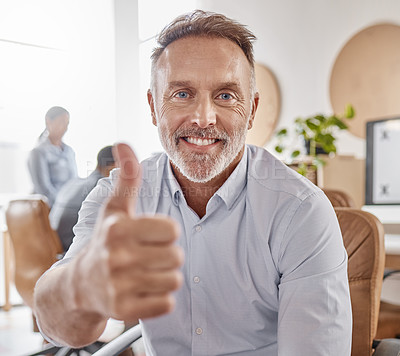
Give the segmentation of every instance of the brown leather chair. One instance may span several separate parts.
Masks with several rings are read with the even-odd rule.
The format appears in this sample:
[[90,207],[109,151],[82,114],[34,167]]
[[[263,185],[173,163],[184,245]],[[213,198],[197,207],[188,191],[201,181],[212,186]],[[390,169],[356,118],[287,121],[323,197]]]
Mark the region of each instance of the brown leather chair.
[[[376,337],[377,339],[394,338],[400,339],[400,305],[396,305],[391,303],[381,302],[380,308],[378,325]],[[400,295],[399,298],[400,301]]]
[[[35,285],[40,276],[58,260],[63,252],[62,245],[57,233],[51,228],[49,220],[49,208],[46,197],[39,195],[32,195],[24,199],[14,200],[10,202],[6,211],[6,220],[9,234],[12,242],[14,253],[14,275],[15,285],[25,304],[33,309],[33,294]],[[47,354],[76,355],[86,354],[91,354],[97,351],[103,346],[104,342],[96,342],[80,349],[71,349],[67,347],[56,347],[49,344],[37,353],[32,353],[31,356]],[[120,356],[134,355],[130,348],[121,353]],[[34,319],[34,330],[38,332],[36,324]]]
[[334,189],[322,189],[330,201],[333,207],[343,207],[356,208],[355,202],[354,201],[351,197],[350,195],[343,191]]
[[60,239],[55,231],[51,228],[48,217],[49,213],[49,208],[46,202],[46,198],[40,195],[32,195],[25,199],[15,200],[10,202],[6,211],[6,221],[14,252],[14,279],[16,288],[25,303],[32,308],[33,306],[33,291],[36,283],[40,276],[55,262],[63,251]]
[[381,291],[385,260],[384,237],[383,225],[375,216],[367,212],[361,210],[350,208],[335,208],[342,233],[345,247],[348,254],[348,274],[353,315],[352,356],[364,356],[371,355],[373,350],[372,347],[377,330]]
[[[400,338],[400,306],[385,302],[381,302],[376,335],[376,339]],[[346,193],[342,191],[338,190],[326,189],[322,189],[334,207],[347,207],[354,208],[355,204],[352,198]],[[386,260],[386,268],[388,265],[388,260]],[[391,257],[390,255],[385,257]],[[400,302],[400,296],[399,299]]]

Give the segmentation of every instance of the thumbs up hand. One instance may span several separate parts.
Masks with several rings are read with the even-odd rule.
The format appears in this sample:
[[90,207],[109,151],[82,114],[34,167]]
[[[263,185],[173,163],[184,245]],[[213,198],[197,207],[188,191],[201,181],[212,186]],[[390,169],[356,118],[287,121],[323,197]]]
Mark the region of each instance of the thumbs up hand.
[[135,207],[141,182],[141,167],[131,148],[125,144],[119,144],[113,148],[120,168],[119,177],[112,195],[106,202],[98,218],[92,239],[81,260],[81,278],[86,285],[85,292],[91,294],[84,297],[85,308],[97,313],[106,318],[110,317],[128,322],[132,322],[139,318],[145,318],[157,316],[171,311],[175,303],[171,293],[182,285],[183,278],[179,269],[183,263],[183,250],[174,244],[179,235],[179,227],[176,222],[165,216],[135,216]]

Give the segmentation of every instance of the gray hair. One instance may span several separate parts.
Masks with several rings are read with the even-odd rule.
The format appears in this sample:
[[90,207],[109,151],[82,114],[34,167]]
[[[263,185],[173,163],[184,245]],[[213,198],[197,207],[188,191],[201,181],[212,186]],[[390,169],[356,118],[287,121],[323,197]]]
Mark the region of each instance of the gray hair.
[[151,89],[153,90],[154,86],[156,66],[159,58],[167,46],[176,40],[188,37],[212,37],[228,39],[240,47],[245,55],[251,67],[251,94],[254,95],[255,91],[254,54],[252,41],[256,40],[255,35],[243,25],[236,21],[228,18],[224,15],[211,12],[207,12],[200,10],[194,10],[193,12],[179,16],[163,29],[157,37],[158,47],[154,48],[151,57],[152,64],[151,67]]

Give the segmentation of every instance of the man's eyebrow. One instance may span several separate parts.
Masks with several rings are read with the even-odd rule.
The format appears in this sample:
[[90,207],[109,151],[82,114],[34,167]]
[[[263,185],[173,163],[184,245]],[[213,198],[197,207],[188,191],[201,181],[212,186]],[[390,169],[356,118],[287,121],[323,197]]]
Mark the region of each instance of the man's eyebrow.
[[240,83],[236,82],[224,82],[226,83],[221,83],[219,86],[219,88],[224,89],[224,88],[231,89],[241,90],[241,86]]
[[[230,89],[234,89],[239,90],[242,88],[241,87],[240,83],[233,81],[227,81],[229,82],[219,83],[217,87],[221,89],[227,88]],[[169,89],[173,89],[179,87],[191,87],[192,85],[193,84],[189,81],[172,81],[168,83],[168,87]]]
[[191,87],[191,83],[188,81],[173,81],[168,83],[168,87],[169,89],[173,89],[179,87]]

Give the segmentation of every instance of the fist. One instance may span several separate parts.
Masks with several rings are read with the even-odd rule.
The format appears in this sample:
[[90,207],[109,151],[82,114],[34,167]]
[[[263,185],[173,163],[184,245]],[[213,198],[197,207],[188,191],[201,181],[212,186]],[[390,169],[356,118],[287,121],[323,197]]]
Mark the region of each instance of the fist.
[[91,305],[101,315],[128,322],[133,322],[140,318],[154,317],[172,311],[175,302],[172,293],[181,286],[183,279],[180,269],[184,259],[182,249],[174,243],[179,236],[179,226],[175,221],[166,216],[135,216],[135,208],[141,181],[141,168],[131,148],[124,144],[118,144],[114,151],[120,170],[118,180],[112,195],[106,202],[100,214],[96,224],[94,235],[84,258],[90,288],[88,292],[92,294]]

